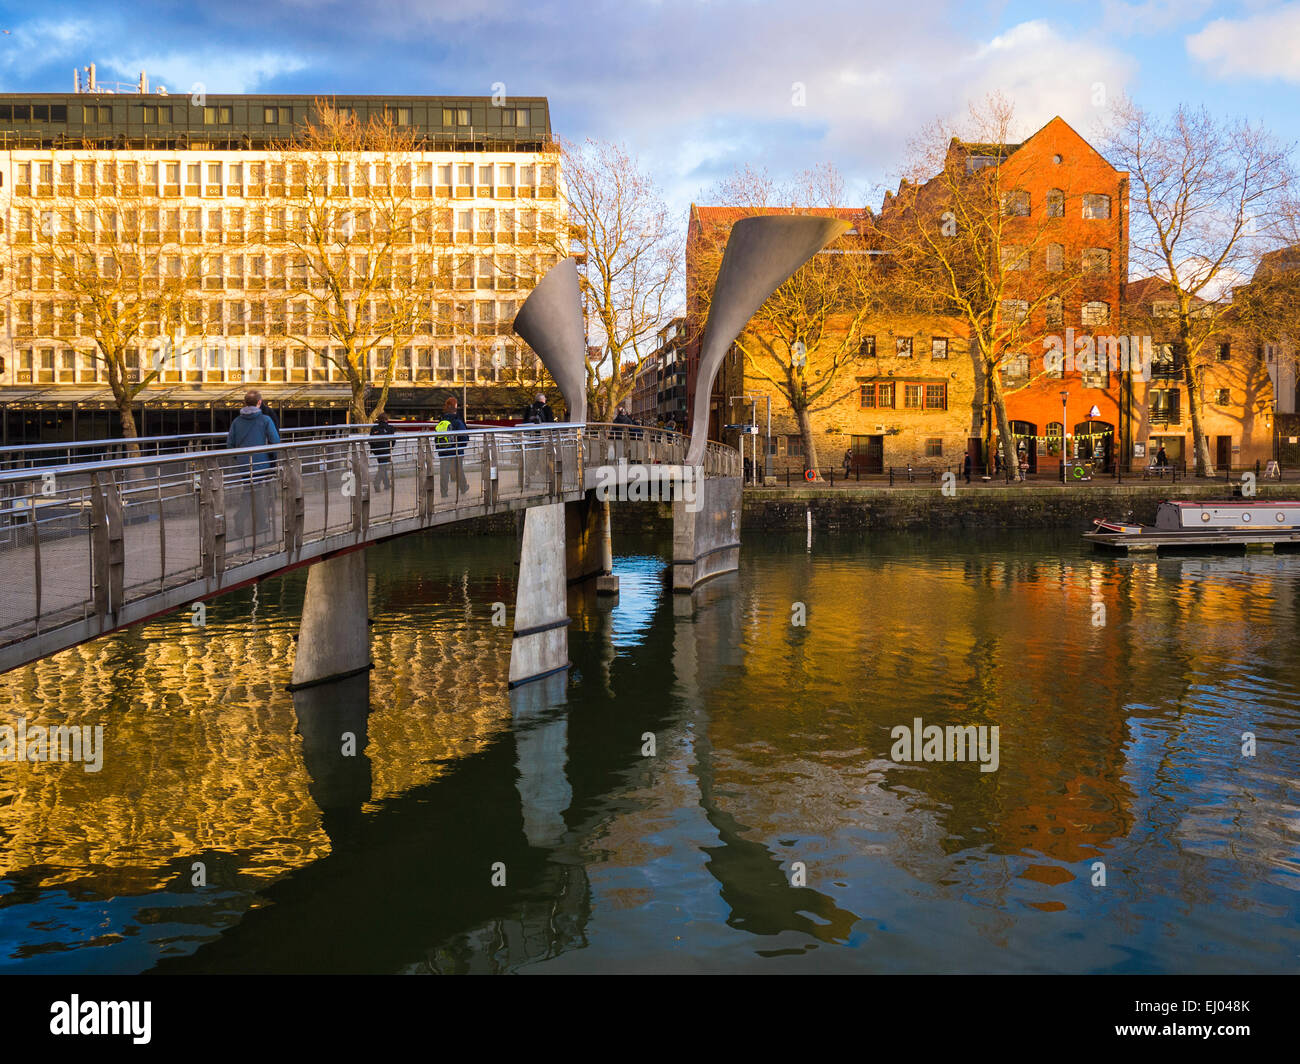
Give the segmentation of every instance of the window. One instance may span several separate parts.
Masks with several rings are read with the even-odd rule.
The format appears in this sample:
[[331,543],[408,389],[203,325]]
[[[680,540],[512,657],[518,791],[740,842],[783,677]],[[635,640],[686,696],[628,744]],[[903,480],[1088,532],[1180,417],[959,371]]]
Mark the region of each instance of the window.
[[1027,354],[1005,354],[1001,360],[1000,369],[1004,383],[1019,384],[1024,383],[1028,380],[1029,372],[1029,359]]
[[263,120],[264,124],[273,125],[287,124],[291,122],[292,109],[290,107],[276,106],[266,106],[264,110]]
[[878,382],[876,386],[877,408],[887,408],[892,409],[895,405],[895,386],[894,382]]
[[1102,248],[1085,248],[1082,253],[1082,268],[1084,273],[1093,274],[1105,274],[1109,272],[1110,266],[1110,253],[1108,249]]
[[1167,379],[1175,376],[1178,370],[1175,353],[1175,349],[1173,343],[1162,343],[1154,345],[1152,364],[1152,377],[1158,379]]
[[527,127],[530,123],[530,114],[527,108],[501,108],[501,124],[505,127]]
[[1046,448],[1048,456],[1060,456],[1063,437],[1063,425],[1059,422],[1049,422],[1046,427],[1045,433],[1046,437]]
[[461,126],[469,126],[469,110],[466,108],[443,108],[442,113],[442,125],[446,127]]
[[939,360],[948,358],[949,350],[949,338],[935,337],[932,338],[931,351],[932,359]]
[[946,409],[946,384],[941,383],[937,384],[925,384],[924,405],[926,409],[941,410]]
[[457,184],[461,186],[469,186],[473,184],[473,166],[469,164],[462,164],[457,166]]
[[1153,425],[1176,425],[1180,423],[1180,391],[1176,389],[1162,389],[1150,391],[1150,420]]
[[795,458],[802,458],[804,454],[802,437],[798,435],[786,435],[786,453],[788,457]]
[[1021,300],[1008,299],[1001,302],[1000,309],[1003,318],[1016,323],[1022,323],[1027,319],[1029,306],[1027,301]]
[[232,106],[205,106],[203,110],[204,114],[203,120],[205,125],[227,125],[232,123],[233,119]]
[[1084,194],[1082,198],[1083,203],[1082,210],[1082,216],[1086,219],[1108,219],[1110,215],[1111,200],[1107,194]]
[[912,337],[896,337],[896,356],[910,358],[913,354],[913,341]]
[[911,409],[921,408],[923,390],[921,384],[904,383],[904,407]]
[[1030,215],[1030,194],[1024,190],[1010,190],[1002,193],[1002,215],[1026,217]]
[[[91,124],[111,122],[111,107],[99,105],[82,105],[82,112],[83,123]],[[144,111],[149,112],[152,108],[146,107]],[[149,123],[150,119],[146,116],[145,121]],[[156,113],[156,107],[152,109]]]
[[1224,341],[1219,344],[1217,350],[1217,361],[1223,362],[1227,362],[1231,360],[1231,345],[1229,341]]
[[997,156],[969,155],[966,161],[968,172],[974,172],[997,164],[998,160]]
[[1010,245],[1003,245],[1000,250],[1001,254],[1001,266],[1004,271],[1015,271],[1027,269],[1029,262],[1028,250],[1024,246]]
[[411,122],[411,107],[395,107],[389,112],[392,118],[394,125],[401,127],[410,126]]
[[1084,325],[1094,326],[1108,324],[1110,320],[1110,308],[1108,303],[1100,301],[1084,302],[1081,311],[1081,320]]
[[1064,268],[1064,247],[1060,244],[1048,244],[1046,247],[1046,268],[1048,272],[1061,272]]
[[859,356],[865,358],[872,358],[876,357],[876,337],[873,335],[862,337],[859,347]]
[[1163,300],[1159,301],[1154,301],[1152,305],[1152,313],[1155,318],[1171,318],[1176,316],[1177,312],[1177,305],[1174,301],[1168,300]]
[[493,182],[494,168],[492,165],[484,165],[479,167],[479,184],[485,186],[491,186]]
[[1054,218],[1059,218],[1064,217],[1064,193],[1058,189],[1051,189],[1046,194],[1046,211],[1047,217]]
[[1216,405],[1225,406],[1231,404],[1231,393],[1229,388],[1221,388],[1217,390]]
[[1109,385],[1109,373],[1106,355],[1094,351],[1078,360],[1081,371],[1081,383],[1084,388],[1106,389]]
[[877,406],[876,397],[876,383],[868,383],[860,385],[860,407],[867,408],[873,408]]
[[941,438],[927,438],[925,442],[925,457],[941,457],[943,453],[943,442]]
[[1063,300],[1058,296],[1047,297],[1044,303],[1045,324],[1049,326],[1063,326],[1064,319]]

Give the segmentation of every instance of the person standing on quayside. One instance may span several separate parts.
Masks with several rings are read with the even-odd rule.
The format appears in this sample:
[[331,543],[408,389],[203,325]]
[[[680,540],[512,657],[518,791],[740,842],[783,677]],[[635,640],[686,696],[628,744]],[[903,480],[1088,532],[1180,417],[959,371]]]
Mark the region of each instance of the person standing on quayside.
[[[259,409],[260,395],[251,389],[245,396],[244,404],[228,431],[226,445],[229,449],[253,447],[265,445],[278,445],[281,441],[275,422]],[[270,451],[250,456],[238,456],[234,462],[234,469],[247,484],[246,500],[236,510],[235,532],[237,537],[246,535],[249,512],[256,508],[259,519],[258,525],[269,528],[269,497],[263,504],[261,485],[255,481],[274,464],[275,457]],[[254,491],[259,497],[254,500]]]
[[1162,443],[1156,455],[1155,464],[1157,468],[1163,470],[1168,466],[1168,456]]
[[467,445],[466,436],[450,434],[468,432],[467,425],[458,411],[458,400],[453,396],[449,396],[444,403],[442,419],[436,425],[435,447],[439,455],[441,494],[446,497],[449,491],[449,480],[454,468],[460,493],[468,492],[469,485],[462,467],[463,458]]
[[370,437],[380,437],[370,441],[370,448],[377,460],[377,470],[375,486],[377,491],[389,489],[391,485],[390,473],[392,440],[387,438],[395,435],[395,430],[390,423],[386,413],[380,412],[370,432]]

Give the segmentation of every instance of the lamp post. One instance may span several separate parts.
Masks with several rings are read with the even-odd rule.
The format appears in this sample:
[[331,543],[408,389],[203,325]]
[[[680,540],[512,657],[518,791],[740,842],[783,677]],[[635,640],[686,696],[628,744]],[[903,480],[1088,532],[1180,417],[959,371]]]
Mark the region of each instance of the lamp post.
[[1067,431],[1068,419],[1067,415],[1068,391],[1063,389],[1060,393],[1062,404],[1062,427],[1060,473],[1062,484],[1066,483],[1067,452]]

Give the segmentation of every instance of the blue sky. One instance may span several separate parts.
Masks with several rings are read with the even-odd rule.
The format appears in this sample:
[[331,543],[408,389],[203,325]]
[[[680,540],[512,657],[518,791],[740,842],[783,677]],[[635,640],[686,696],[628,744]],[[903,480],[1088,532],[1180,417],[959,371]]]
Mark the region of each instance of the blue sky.
[[930,119],[961,117],[970,101],[998,89],[1014,100],[1026,133],[1058,113],[1089,137],[1106,111],[1094,103],[1098,83],[1108,100],[1125,91],[1147,106],[1165,111],[1183,101],[1261,121],[1286,142],[1300,139],[1300,3],[1088,0],[1049,3],[942,0],[779,0],[461,0],[455,3],[228,0],[215,4],[138,0],[128,4],[0,2],[0,90],[70,91],[73,68],[95,61],[101,81],[134,82],[140,69],[175,93],[200,82],[211,92],[491,94],[493,82],[504,82],[508,93],[549,97],[554,131],[571,139],[588,136],[622,140],[657,178],[680,211],[736,166],[750,162],[782,176],[829,160],[846,176],[850,201],[878,205],[881,186],[895,184],[910,136]]

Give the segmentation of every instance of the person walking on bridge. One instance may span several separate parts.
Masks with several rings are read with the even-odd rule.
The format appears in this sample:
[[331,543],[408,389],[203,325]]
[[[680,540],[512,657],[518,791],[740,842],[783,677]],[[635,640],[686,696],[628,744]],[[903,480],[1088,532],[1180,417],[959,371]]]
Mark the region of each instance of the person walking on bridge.
[[[269,531],[271,527],[271,500],[267,482],[268,473],[275,463],[275,453],[267,451],[256,454],[237,456],[231,464],[235,482],[234,488],[242,494],[235,512],[235,536],[240,539],[246,535],[251,524],[255,526],[255,534]],[[227,435],[226,445],[228,449],[235,449],[280,444],[281,438],[273,420],[260,410],[260,395],[251,389],[245,396],[244,405],[232,423]]]
[[396,431],[391,425],[386,413],[380,412],[377,416],[375,422],[370,431],[370,436],[380,438],[371,440],[369,446],[376,459],[377,467],[375,487],[376,491],[391,489],[390,467],[393,441],[387,438],[395,435]]
[[463,457],[467,448],[467,438],[463,435],[451,435],[451,433],[464,433],[469,430],[458,409],[458,400],[453,396],[449,396],[444,403],[442,419],[436,425],[435,447],[439,455],[441,495],[445,498],[449,493],[449,481],[454,471],[458,486],[458,495],[469,492],[469,484],[463,469]]

